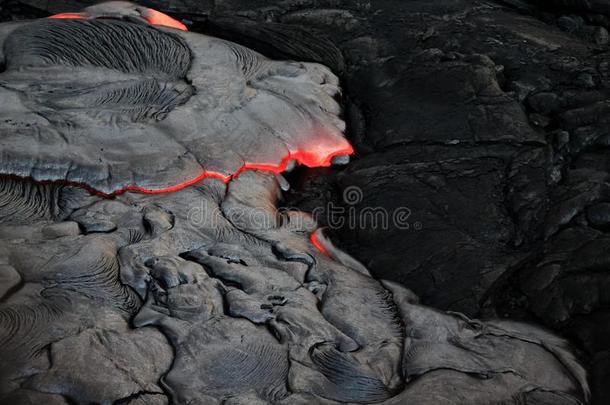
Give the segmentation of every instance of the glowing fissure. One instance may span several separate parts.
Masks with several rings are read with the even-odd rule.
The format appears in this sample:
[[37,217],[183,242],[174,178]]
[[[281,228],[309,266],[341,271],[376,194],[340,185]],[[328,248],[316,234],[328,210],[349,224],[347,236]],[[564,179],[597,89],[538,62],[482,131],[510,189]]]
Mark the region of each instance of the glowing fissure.
[[227,183],[232,179],[235,178],[244,171],[253,170],[257,170],[279,174],[285,171],[290,161],[294,160],[301,164],[311,168],[318,167],[330,167],[333,157],[341,155],[350,155],[354,153],[352,146],[348,143],[346,147],[321,156],[308,151],[302,151],[292,152],[282,159],[281,164],[259,163],[246,163],[233,174],[229,175],[225,175],[217,172],[204,170],[200,175],[194,178],[170,187],[157,189],[149,189],[138,186],[130,186],[109,194],[102,193],[103,195],[110,196],[119,195],[128,192],[137,192],[147,194],[157,194],[175,192],[197,183],[207,178],[215,178]]
[[[256,170],[279,174],[285,171],[290,161],[294,160],[301,164],[311,168],[318,167],[330,167],[333,157],[341,155],[351,155],[355,152],[348,142],[345,148],[336,150],[326,155],[318,155],[305,151],[299,151],[288,154],[279,164],[261,163],[246,163],[234,173],[227,175],[217,172],[204,170],[202,173],[194,178],[175,185],[164,188],[154,189],[150,189],[135,185],[126,187],[110,193],[106,193],[96,189],[88,184],[64,180],[36,180],[29,178],[37,183],[44,184],[58,184],[83,188],[91,193],[102,197],[109,198],[123,194],[127,192],[133,192],[147,194],[159,194],[176,192],[200,182],[207,178],[212,178],[220,180],[227,183],[238,176],[243,172],[251,170]],[[24,178],[16,175],[8,175],[17,178]]]

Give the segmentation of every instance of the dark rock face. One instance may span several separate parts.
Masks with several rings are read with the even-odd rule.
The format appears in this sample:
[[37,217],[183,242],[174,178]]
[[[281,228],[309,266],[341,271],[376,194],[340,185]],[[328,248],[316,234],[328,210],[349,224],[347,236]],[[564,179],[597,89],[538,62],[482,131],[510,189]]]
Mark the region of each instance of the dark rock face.
[[[348,134],[357,148],[357,159],[342,172],[324,171],[324,177],[296,172],[286,205],[309,210],[326,207],[318,222],[333,226],[327,211],[328,200],[343,209],[343,223],[333,229],[333,238],[376,276],[411,287],[425,305],[477,315],[509,317],[542,323],[566,335],[587,354],[594,404],[605,404],[609,396],[608,267],[608,87],[607,33],[609,13],[603,2],[465,2],[235,1],[147,3],[192,21],[195,28],[243,44],[270,57],[323,63],[342,79]],[[28,353],[28,359],[11,357],[4,392],[7,403],[116,401],[150,403],[216,403],[324,403],[343,402],[430,403],[576,403],[582,372],[564,342],[547,332],[506,321],[479,322],[414,305],[413,294],[387,280],[382,286],[367,274],[361,275],[362,265],[328,245],[338,263],[321,257],[304,236],[316,226],[293,212],[295,222],[307,225],[288,235],[275,214],[276,180],[248,176],[228,189],[212,181],[175,195],[153,196],[126,195],[110,201],[87,196],[69,187],[45,187],[4,179],[0,235],[7,242],[0,266],[5,319],[18,319],[18,331],[28,337],[22,349],[3,342],[3,353]],[[119,357],[125,374],[112,379],[113,398],[106,398],[94,381],[76,382],[67,365],[80,356],[65,351],[72,342],[94,348],[102,370],[108,369],[105,359]],[[264,209],[265,229],[237,218],[214,215],[215,226],[204,231],[185,217],[194,204],[217,213],[246,201]],[[41,279],[42,260],[31,252],[69,251],[79,245],[78,266],[61,257],[56,262],[66,268],[92,268],[84,279],[58,269]],[[82,7],[59,7],[53,2],[27,1],[23,13],[36,18],[43,8],[52,13]],[[371,208],[402,215],[382,227]],[[160,353],[148,369],[128,369],[152,353]],[[433,396],[441,387],[451,387],[451,396]],[[518,393],[525,381],[540,388]],[[20,189],[34,202],[18,203]],[[107,263],[102,271],[87,263]],[[152,347],[138,346],[143,335]],[[26,247],[14,250],[13,246],[26,240]],[[193,373],[194,365],[210,370]],[[238,388],[228,382],[244,381]]]

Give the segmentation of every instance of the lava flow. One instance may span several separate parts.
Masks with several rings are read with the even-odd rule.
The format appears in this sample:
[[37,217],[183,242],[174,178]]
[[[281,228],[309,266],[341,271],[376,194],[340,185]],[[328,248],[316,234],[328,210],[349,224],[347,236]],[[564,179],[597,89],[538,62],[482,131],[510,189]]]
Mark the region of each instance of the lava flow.
[[[188,31],[187,27],[182,23],[165,14],[150,8],[146,8],[139,11],[142,18],[152,25],[168,27],[178,29],[184,31]],[[96,16],[86,12],[73,12],[71,13],[62,13],[53,15],[47,18],[56,19],[88,19],[95,18]]]

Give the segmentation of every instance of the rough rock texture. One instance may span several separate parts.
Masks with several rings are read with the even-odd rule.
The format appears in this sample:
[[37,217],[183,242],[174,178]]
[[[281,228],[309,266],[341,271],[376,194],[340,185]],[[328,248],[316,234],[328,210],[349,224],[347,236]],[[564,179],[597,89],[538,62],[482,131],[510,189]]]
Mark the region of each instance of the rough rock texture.
[[[0,402],[10,404],[51,400],[60,403],[148,403],[205,404],[386,403],[459,404],[477,392],[477,403],[520,403],[538,398],[558,404],[580,404],[589,397],[585,373],[566,341],[531,325],[500,321],[480,322],[455,313],[445,313],[419,305],[413,293],[397,283],[376,281],[363,266],[333,246],[309,215],[293,211],[287,213],[276,210],[281,186],[272,175],[246,171],[228,184],[210,179],[182,191],[155,196],[128,193],[111,200],[65,186],[33,184],[30,180],[0,179],[38,190],[52,190],[33,203],[28,193],[2,193],[13,204],[0,206],[0,212],[11,211],[0,224],[0,269],[4,283],[0,305]],[[33,204],[44,213],[54,206],[70,206],[62,220],[52,216],[35,218],[26,225],[19,214],[29,215]],[[326,256],[311,243],[309,236],[313,231]]]
[[[147,2],[182,18],[191,28],[241,43],[270,57],[318,62],[330,67],[342,80],[348,135],[357,148],[357,159],[344,171],[297,171],[290,179],[294,187],[283,204],[314,212],[319,222],[333,227],[334,240],[363,263],[375,277],[397,281],[414,290],[426,305],[473,315],[506,316],[542,323],[570,337],[587,355],[594,404],[607,403],[610,372],[608,273],[608,152],[608,33],[610,13],[603,1],[388,1],[255,1],[227,0],[214,2]],[[415,305],[386,283],[392,291],[407,332],[419,336],[434,353],[443,353],[442,362],[430,355],[402,357],[416,359],[402,371],[402,377],[424,374],[391,400],[397,403],[468,403],[489,401],[489,392],[526,403],[561,403],[569,400],[538,389],[514,398],[512,388],[538,370],[498,371],[491,379],[486,364],[509,364],[520,356],[531,357],[525,346],[516,351],[511,342],[492,343],[518,355],[497,359],[482,346],[474,350],[486,359],[469,368],[476,357],[463,355],[463,344],[488,340],[499,327],[514,340],[533,342],[555,338],[538,331],[533,339],[513,324],[498,322],[481,324],[439,314],[444,330],[459,330],[467,335],[454,339],[451,332],[430,331],[427,321],[437,312]],[[187,362],[178,362],[167,378],[176,385],[191,362],[204,362],[210,355],[194,337],[223,349],[216,331],[202,337],[188,327],[202,324],[214,312],[221,323],[240,315],[256,325],[271,321],[259,303],[265,280],[248,287],[228,282],[230,290],[221,294],[237,297],[234,306],[216,311],[214,292],[203,303],[171,289],[190,284],[192,270],[151,271],[154,260],[147,265],[129,265],[138,271],[120,273],[145,302],[136,325],[157,325]],[[152,242],[145,256],[127,248],[121,258],[135,264],[159,255],[174,256],[206,268],[205,278],[236,280],[242,268],[243,244],[221,247],[218,255],[181,236],[182,248],[167,248]],[[145,232],[166,232],[173,224],[164,212],[185,211],[188,198],[182,197],[167,207],[134,216],[112,201],[97,202],[103,209],[75,211],[73,220],[85,232],[116,234],[125,228],[141,226],[138,215],[147,216]],[[336,381],[313,387],[324,367],[315,361],[335,353],[322,345],[320,356],[312,355],[292,380],[288,403],[311,403],[316,398],[351,400],[352,391]],[[3,18],[33,17],[82,7],[57,6],[57,2],[31,0],[0,6]],[[222,397],[213,380],[193,380],[190,387],[161,386],[170,397],[202,402],[201,386]],[[398,392],[387,371],[376,369],[374,377],[366,370],[366,393],[376,399]],[[28,240],[75,231],[72,225],[42,229],[12,225],[0,234]],[[373,207],[401,213],[400,225],[376,226],[362,212]],[[61,402],[67,397],[23,385],[8,397]],[[25,276],[12,263],[0,264],[9,294],[20,290]],[[350,343],[334,330],[346,331],[329,309],[331,328],[318,329],[345,349]],[[283,399],[282,389],[263,393],[252,384],[235,403],[253,403],[261,394]],[[272,372],[260,370],[272,388],[284,369],[281,356],[276,356]],[[125,398],[125,403],[159,399],[156,387]],[[313,308],[305,320],[292,318],[295,325],[322,325]],[[265,350],[275,351],[274,344],[252,350],[241,361],[248,365]],[[303,348],[288,351],[290,369],[299,367]],[[453,393],[445,399],[429,397],[450,380]],[[213,271],[212,255],[225,257],[231,266]],[[336,224],[327,212],[342,207],[343,224]],[[49,205],[35,210],[45,218],[57,211]],[[337,253],[350,267],[361,268],[360,264]],[[351,226],[349,218],[364,219],[363,226]],[[189,316],[190,306],[210,308]],[[413,315],[398,302],[408,303],[419,314]],[[540,364],[553,368],[537,349]],[[439,334],[462,349],[453,351]],[[256,296],[254,302],[244,298],[240,291]],[[220,235],[232,233],[231,226],[221,228]],[[307,256],[288,254],[308,264]],[[483,338],[470,339],[470,328]],[[147,376],[141,376],[139,387],[147,385]],[[349,368],[356,363],[339,362]],[[46,362],[38,370],[51,368]]]

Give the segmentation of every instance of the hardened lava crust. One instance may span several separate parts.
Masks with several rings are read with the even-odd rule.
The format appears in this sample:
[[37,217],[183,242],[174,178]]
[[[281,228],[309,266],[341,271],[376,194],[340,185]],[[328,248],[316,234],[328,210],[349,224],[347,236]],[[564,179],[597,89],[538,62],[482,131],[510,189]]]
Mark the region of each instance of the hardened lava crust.
[[210,176],[227,181],[244,170],[255,169],[279,173],[294,162],[313,167],[330,166],[335,157],[353,154],[353,149],[343,135],[345,125],[340,116],[338,80],[327,67],[312,63],[272,61],[249,49],[226,41],[161,25],[107,18],[78,18],[74,13],[63,17],[4,24],[0,28],[0,59],[5,69],[0,75],[0,142],[1,148],[0,173],[41,181],[57,181],[83,185],[103,194],[116,194],[127,191],[155,193],[176,191]]

